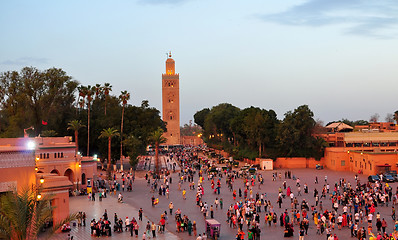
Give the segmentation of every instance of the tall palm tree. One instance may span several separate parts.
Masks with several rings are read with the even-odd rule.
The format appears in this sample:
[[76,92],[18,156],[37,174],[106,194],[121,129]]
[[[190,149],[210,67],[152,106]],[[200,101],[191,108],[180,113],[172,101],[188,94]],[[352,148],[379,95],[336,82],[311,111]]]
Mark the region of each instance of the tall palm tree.
[[[51,204],[53,197],[52,195],[44,195],[38,202],[38,192],[40,189],[26,187],[26,188],[19,192],[9,192],[6,194],[1,196],[0,201],[0,239],[10,239],[25,240],[36,239],[41,229],[47,221],[50,221],[52,217],[52,212],[54,208]],[[74,220],[77,218],[77,214],[71,214],[66,218],[55,224],[50,234],[52,234],[64,224]]]
[[104,129],[102,130],[100,136],[97,138],[107,138],[108,140],[108,157],[107,170],[108,178],[112,177],[111,176],[111,156],[111,141],[112,137],[119,136],[119,134],[117,130],[113,128],[107,128],[109,129]]
[[120,94],[119,98],[122,103],[122,111],[121,126],[120,139],[121,137],[120,144],[120,155],[121,167],[121,171],[123,171],[123,143],[123,129],[124,117],[124,113],[125,107],[127,103],[130,98],[130,93],[129,93],[126,91],[121,91],[121,96]]
[[109,84],[111,83],[105,83],[103,87],[102,87],[105,97],[105,114],[106,116],[107,99],[110,91],[112,91],[112,85]]
[[82,124],[80,120],[73,120],[68,123],[68,126],[67,130],[71,130],[74,131],[75,138],[75,142],[76,146],[75,154],[77,157],[78,147],[79,147],[78,142],[78,132],[80,128],[86,127],[86,126]]
[[166,142],[167,140],[164,136],[163,138],[163,133],[164,131],[160,128],[159,128],[156,130],[150,135],[149,139],[150,143],[155,145],[155,159],[156,173],[159,174],[159,145]]
[[[81,109],[84,108],[84,100],[86,96],[85,93],[86,95],[86,87],[82,85],[80,86],[78,86],[79,95],[77,100],[77,104],[79,105]],[[77,112],[77,107],[76,109],[76,114]]]
[[88,137],[87,146],[87,152],[86,156],[89,156],[90,137],[90,117],[91,103],[93,99],[92,96],[93,96],[95,92],[95,88],[94,85],[92,88],[89,84],[85,90],[85,95],[87,99],[87,103],[88,119],[87,128],[88,134],[87,139]]
[[95,97],[98,98],[98,96],[102,94],[103,92],[103,88],[100,84],[96,84],[95,87]]

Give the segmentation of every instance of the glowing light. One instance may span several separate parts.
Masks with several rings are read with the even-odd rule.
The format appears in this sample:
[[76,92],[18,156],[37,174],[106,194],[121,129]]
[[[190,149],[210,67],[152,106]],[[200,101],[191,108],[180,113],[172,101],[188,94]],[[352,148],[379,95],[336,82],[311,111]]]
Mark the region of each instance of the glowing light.
[[347,153],[349,154],[350,152],[348,149]]
[[37,200],[40,200],[42,197],[43,196],[39,193],[37,196]]
[[40,181],[41,184],[45,183],[44,182],[44,178],[45,177],[41,176]]
[[36,146],[35,142],[33,141],[28,141],[27,146],[28,149],[30,150],[34,150]]
[[96,153],[93,157],[94,160],[97,160],[98,157]]
[[36,157],[36,161],[39,161],[41,159],[38,157]]
[[81,167],[81,163],[79,163],[78,167],[79,165],[79,169]]
[[38,171],[38,167],[36,165],[35,167],[35,171]]

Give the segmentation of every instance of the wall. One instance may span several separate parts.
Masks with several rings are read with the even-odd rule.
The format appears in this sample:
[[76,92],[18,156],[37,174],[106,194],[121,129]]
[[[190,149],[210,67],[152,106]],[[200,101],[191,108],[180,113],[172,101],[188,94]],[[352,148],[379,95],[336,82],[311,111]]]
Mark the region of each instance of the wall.
[[351,164],[349,157],[348,152],[349,151],[344,148],[326,148],[325,151],[324,160],[325,158],[325,164],[327,167],[329,169],[337,171],[351,171]]
[[308,158],[295,157],[291,158],[277,158],[274,162],[274,168],[315,168],[316,166],[316,164],[324,165],[324,159],[322,159],[319,161],[318,161],[313,158]]

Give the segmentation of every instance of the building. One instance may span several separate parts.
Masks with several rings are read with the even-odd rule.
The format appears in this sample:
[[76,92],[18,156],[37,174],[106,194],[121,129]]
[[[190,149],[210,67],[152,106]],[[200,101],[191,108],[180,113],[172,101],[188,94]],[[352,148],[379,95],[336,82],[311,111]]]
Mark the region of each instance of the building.
[[53,212],[53,221],[57,222],[69,215],[69,195],[72,190],[85,188],[91,180],[96,178],[97,161],[92,158],[82,157],[76,152],[76,146],[71,137],[36,137],[34,138],[0,138],[0,194],[9,191],[20,191],[25,188],[36,187],[41,194],[49,194],[53,195],[52,205],[56,207]]
[[162,75],[162,116],[163,120],[166,124],[167,130],[164,134],[164,136],[167,140],[166,145],[175,145],[181,143],[180,136],[180,112],[179,89],[179,74],[175,74],[175,61],[171,57],[171,52],[170,52],[166,61],[166,73]]

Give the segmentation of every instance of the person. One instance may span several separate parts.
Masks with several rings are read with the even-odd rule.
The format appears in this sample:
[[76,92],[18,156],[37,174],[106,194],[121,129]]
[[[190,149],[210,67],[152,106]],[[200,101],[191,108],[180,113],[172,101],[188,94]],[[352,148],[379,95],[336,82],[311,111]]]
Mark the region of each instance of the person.
[[174,206],[172,202],[170,202],[169,207],[170,215],[172,215],[172,213]]
[[139,210],[139,221],[142,221],[143,211],[143,210],[141,207]]
[[196,239],[197,240],[203,240],[203,237],[202,239],[201,235],[200,233]]
[[137,223],[136,221],[134,225],[134,229],[136,236],[137,237],[138,237],[139,227],[138,221]]
[[192,234],[192,223],[189,219],[187,228],[189,236],[193,235]]
[[197,234],[196,221],[193,221],[192,227],[195,238]]
[[299,240],[304,240],[305,232],[304,228],[300,228],[299,235]]
[[153,221],[151,227],[152,233],[152,237],[155,238],[156,238],[156,226]]

